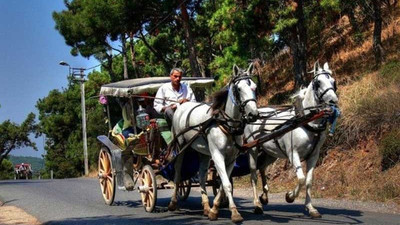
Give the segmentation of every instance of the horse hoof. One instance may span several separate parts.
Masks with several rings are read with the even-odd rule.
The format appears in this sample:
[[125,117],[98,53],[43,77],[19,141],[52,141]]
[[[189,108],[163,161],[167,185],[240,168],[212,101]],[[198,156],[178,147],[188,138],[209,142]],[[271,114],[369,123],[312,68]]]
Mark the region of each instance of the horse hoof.
[[211,209],[208,214],[208,216],[209,220],[214,221],[218,219],[218,214],[213,212]]
[[254,213],[255,214],[263,214],[263,209],[262,208],[257,206],[256,208],[255,206]]
[[294,198],[292,198],[289,196],[289,192],[287,192],[285,198],[287,203],[293,203],[294,202]]
[[311,218],[315,219],[320,218],[322,217],[320,213],[317,211],[313,211],[309,212],[309,213],[311,217]]
[[204,209],[203,212],[203,216],[208,216],[210,212],[210,209]]
[[232,215],[231,219],[233,223],[239,223],[243,221],[244,220],[242,216],[239,214],[235,214],[233,215]]
[[267,205],[269,202],[268,197],[265,195],[261,195],[259,198],[260,202],[264,205]]
[[177,208],[177,203],[175,202],[170,202],[168,206],[168,210],[171,211],[175,211]]

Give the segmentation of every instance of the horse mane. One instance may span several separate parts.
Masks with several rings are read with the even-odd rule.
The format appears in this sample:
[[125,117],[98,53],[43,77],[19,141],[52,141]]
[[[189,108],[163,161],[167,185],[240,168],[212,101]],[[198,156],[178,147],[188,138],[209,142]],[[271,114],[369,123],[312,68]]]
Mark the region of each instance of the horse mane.
[[225,86],[222,90],[218,91],[213,94],[213,104],[211,105],[211,109],[213,110],[220,109],[224,107],[228,97],[228,86]]
[[290,97],[290,99],[294,100],[298,100],[302,101],[305,97],[305,95],[307,90],[306,86],[305,88],[302,88]]

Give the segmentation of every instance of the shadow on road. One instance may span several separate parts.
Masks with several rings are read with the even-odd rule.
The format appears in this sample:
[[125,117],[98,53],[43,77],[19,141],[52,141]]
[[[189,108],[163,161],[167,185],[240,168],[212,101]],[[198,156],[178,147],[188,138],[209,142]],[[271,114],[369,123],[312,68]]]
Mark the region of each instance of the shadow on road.
[[[168,212],[167,208],[170,198],[162,198],[158,199],[155,212],[151,213],[144,213],[139,213],[132,211],[133,214],[116,216],[112,215],[106,215],[98,217],[74,218],[63,220],[45,222],[44,225],[60,224],[64,225],[76,224],[81,225],[118,224],[151,224],[156,225],[169,224],[213,224],[217,225],[230,223],[230,211],[226,208],[220,209],[219,216],[219,220],[210,222],[207,217],[202,216],[201,197],[189,197],[188,201],[179,202],[179,209],[174,212]],[[240,212],[245,220],[244,224],[264,224],[269,222],[280,223],[309,224],[360,224],[364,222],[356,218],[362,216],[362,212],[357,210],[341,209],[335,209],[320,207],[318,209],[323,217],[320,219],[311,219],[306,213],[302,204],[271,204],[264,207],[264,214],[260,215],[253,214],[253,208],[251,204],[245,204],[246,199],[235,198]],[[137,208],[142,207],[140,201],[116,201],[113,207],[122,207]]]

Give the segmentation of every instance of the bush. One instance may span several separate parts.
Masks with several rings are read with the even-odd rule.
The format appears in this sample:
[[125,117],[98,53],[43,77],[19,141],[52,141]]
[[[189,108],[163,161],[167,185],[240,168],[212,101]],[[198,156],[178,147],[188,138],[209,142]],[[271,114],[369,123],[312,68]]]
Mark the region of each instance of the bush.
[[14,175],[14,169],[13,165],[9,160],[5,159],[2,162],[1,166],[0,164],[0,180],[13,179]]
[[382,157],[382,163],[381,161],[382,169],[386,170],[394,166],[394,165],[400,161],[400,129],[396,129],[384,136],[379,146],[379,151]]

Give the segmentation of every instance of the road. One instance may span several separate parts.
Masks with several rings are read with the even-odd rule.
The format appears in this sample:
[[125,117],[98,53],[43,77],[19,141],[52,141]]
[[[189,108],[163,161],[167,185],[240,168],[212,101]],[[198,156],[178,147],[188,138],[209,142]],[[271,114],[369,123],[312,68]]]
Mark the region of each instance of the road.
[[[89,178],[79,178],[77,179],[49,180],[32,180],[0,181],[0,200],[7,205],[14,205],[21,208],[45,224],[97,224],[169,224],[225,224],[230,223],[230,212],[226,209],[221,209],[218,221],[210,221],[205,217],[201,216],[202,212],[199,191],[193,189],[188,200],[180,203],[180,210],[173,212],[166,211],[172,190],[159,190],[156,212],[152,213],[146,213],[141,205],[139,194],[135,191],[131,192],[117,191],[114,206],[106,206],[102,199],[97,179]],[[252,202],[248,193],[244,194],[235,194],[235,200],[241,213],[245,220],[242,224],[293,224],[297,225],[310,224],[375,224],[379,225],[390,224],[400,224],[400,214],[366,211],[354,204],[347,204],[346,208],[334,201],[322,199],[318,199],[314,205],[322,215],[322,219],[312,219],[304,213],[303,200],[297,200],[291,205],[272,198],[270,204],[264,207],[264,215],[253,215],[252,210]],[[283,200],[283,195],[278,197]]]

